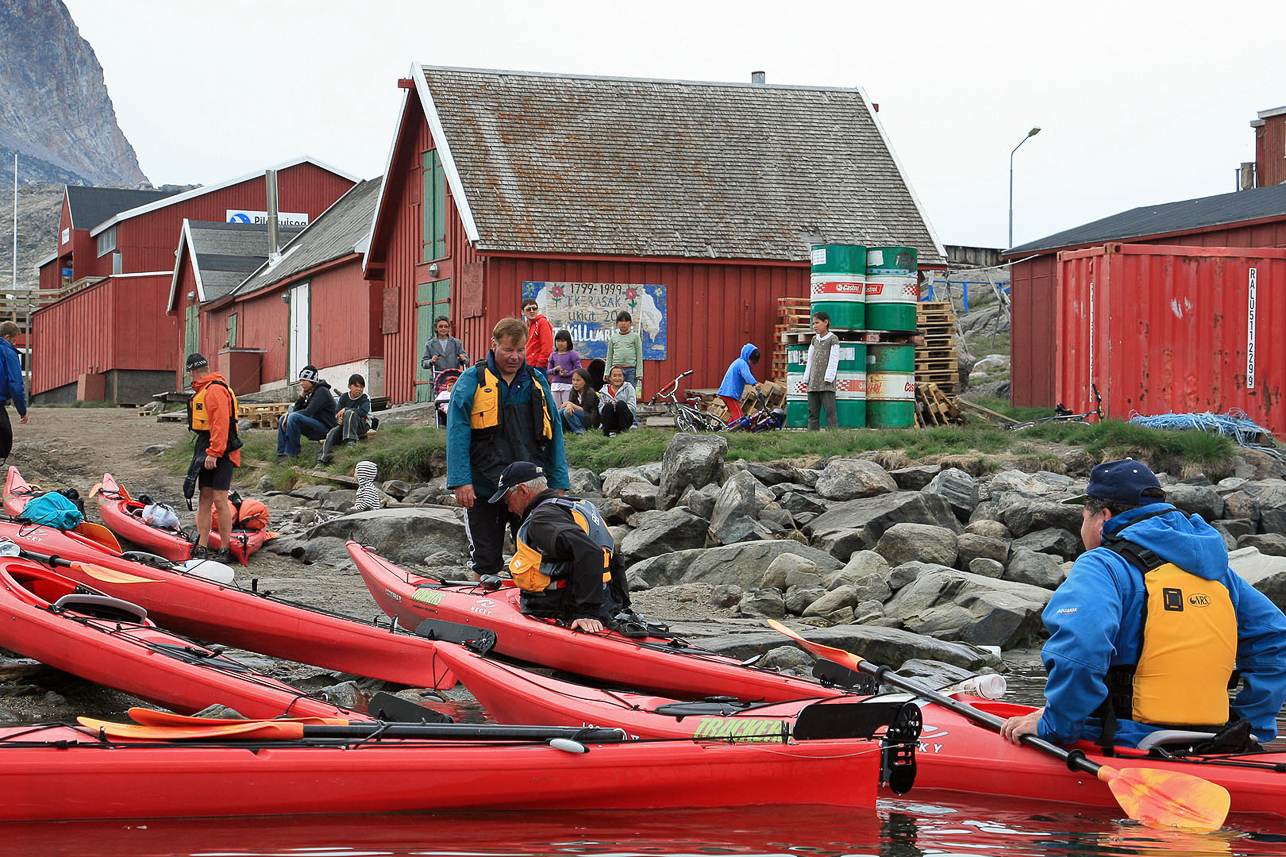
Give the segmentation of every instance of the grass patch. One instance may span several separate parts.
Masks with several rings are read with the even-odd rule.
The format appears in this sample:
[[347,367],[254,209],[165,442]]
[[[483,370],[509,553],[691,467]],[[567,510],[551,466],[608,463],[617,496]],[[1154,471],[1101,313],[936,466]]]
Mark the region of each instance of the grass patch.
[[979,359],[994,354],[1010,355],[1011,351],[1011,334],[1007,332],[993,336],[970,336],[967,341],[969,352]]

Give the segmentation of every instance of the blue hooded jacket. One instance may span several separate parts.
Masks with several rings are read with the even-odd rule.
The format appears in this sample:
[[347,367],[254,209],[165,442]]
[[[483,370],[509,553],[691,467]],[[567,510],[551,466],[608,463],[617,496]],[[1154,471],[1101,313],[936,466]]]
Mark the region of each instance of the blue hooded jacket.
[[[1108,696],[1104,678],[1110,665],[1138,663],[1146,588],[1141,573],[1117,553],[1102,547],[1081,554],[1041,615],[1051,635],[1041,654],[1049,677],[1045,691],[1046,707],[1038,725],[1038,736],[1067,745],[1081,739],[1096,740],[1102,733],[1102,721],[1090,715]],[[1235,667],[1242,672],[1243,686],[1230,707],[1233,715],[1247,719],[1257,740],[1266,741],[1276,737],[1276,716],[1286,699],[1286,617],[1273,603],[1229,568],[1227,550],[1221,534],[1196,515],[1189,517],[1168,504],[1149,504],[1108,519],[1103,535],[1120,535],[1194,575],[1221,583],[1227,589],[1237,616],[1238,642]],[[1114,744],[1132,747],[1157,728],[1127,719],[1119,711]],[[1132,521],[1163,508],[1169,512],[1130,525]]]
[[0,338],[0,407],[12,401],[20,417],[27,414],[27,404],[24,389],[20,357],[14,345],[5,339]]
[[743,347],[739,358],[733,361],[729,367],[718,390],[718,395],[740,400],[746,385],[754,385],[758,383],[752,373],[749,362],[750,355],[757,349],[753,343],[746,343]]

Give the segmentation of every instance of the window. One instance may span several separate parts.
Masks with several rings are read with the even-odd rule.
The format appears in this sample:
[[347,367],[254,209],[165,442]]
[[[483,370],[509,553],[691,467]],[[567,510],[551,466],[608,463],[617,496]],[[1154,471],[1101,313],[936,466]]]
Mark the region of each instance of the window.
[[231,313],[227,319],[227,332],[226,347],[233,348],[237,347],[237,330],[238,318],[236,313]]
[[422,201],[423,221],[423,231],[422,242],[424,263],[445,257],[445,176],[441,160],[436,150],[430,150],[423,154],[422,169],[423,191]]
[[112,226],[97,235],[97,253],[98,257],[103,257],[108,253],[116,249],[116,226]]

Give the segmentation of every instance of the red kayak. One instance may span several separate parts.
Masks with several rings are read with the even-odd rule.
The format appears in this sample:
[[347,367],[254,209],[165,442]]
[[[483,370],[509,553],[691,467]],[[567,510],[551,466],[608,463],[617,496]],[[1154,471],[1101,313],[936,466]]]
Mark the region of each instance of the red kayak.
[[230,707],[248,717],[272,717],[284,714],[335,717],[357,716],[346,710],[307,695],[287,685],[187,639],[156,628],[143,609],[66,578],[46,567],[24,559],[0,556],[0,646],[88,680],[124,691],[175,711],[189,714],[216,703]]
[[[442,657],[479,702],[501,722],[618,727],[643,738],[718,737],[742,741],[771,740],[812,706],[844,707],[858,700],[800,700],[778,704],[739,706],[724,702],[693,702],[583,687],[484,658],[459,646],[442,645]],[[907,694],[885,694],[874,700],[917,702],[924,720],[916,754],[915,796],[927,789],[1105,807],[1118,805],[1110,790],[1088,773],[1071,773],[1063,762],[1031,748],[1009,744],[996,733],[952,711]],[[1078,745],[1092,761],[1120,768],[1143,767],[1188,773],[1225,786],[1232,796],[1232,811],[1286,815],[1286,753],[1207,757],[1172,761],[1138,755],[1136,751],[1120,747],[1116,756],[1105,758],[1094,744]],[[992,701],[961,694],[956,698],[1003,718],[1030,713],[1031,706]]]
[[319,667],[417,687],[451,687],[456,680],[436,657],[437,649],[429,640],[344,616],[325,613],[224,582],[200,578],[201,563],[189,569],[154,557],[162,567],[142,564],[75,533],[41,526],[0,521],[0,539],[8,539],[39,559],[56,555],[60,574],[142,607],[159,625],[185,635]]
[[[19,519],[29,501],[47,492],[28,484],[16,467],[10,466],[7,471],[5,489],[3,497],[4,513],[12,518]],[[121,546],[112,532],[102,525],[83,520],[77,527],[70,531],[108,549],[120,552]]]
[[[99,515],[106,526],[119,537],[172,561],[180,562],[190,558],[193,540],[189,533],[180,528],[160,528],[143,521],[142,514],[146,504],[133,499],[110,473],[104,473],[101,481],[91,492],[91,497],[97,496]],[[230,548],[232,554],[243,566],[247,564],[249,556],[261,547],[269,536],[268,531],[233,527]],[[211,529],[208,545],[215,550],[221,547],[221,537],[216,529]]]
[[604,730],[569,730],[556,736],[546,727],[529,729],[530,738],[488,739],[440,737],[453,734],[495,733],[495,728],[465,724],[396,724],[310,725],[284,722],[192,728],[136,727],[134,739],[114,737],[118,725],[82,720],[89,728],[55,725],[0,730],[0,820],[55,820],[472,810],[672,809],[677,808],[819,805],[874,809],[880,756],[875,742],[823,740],[770,745],[683,741],[647,742],[600,736]]
[[497,638],[494,650],[501,655],[603,681],[616,681],[638,689],[690,698],[724,695],[746,700],[775,701],[844,695],[844,691],[812,681],[744,664],[737,660],[668,637],[628,637],[610,630],[592,634],[574,631],[553,621],[526,617],[518,608],[519,590],[511,585],[492,591],[475,584],[449,584],[402,569],[352,541],[346,545],[377,604],[403,627],[416,628],[428,618],[493,630]]

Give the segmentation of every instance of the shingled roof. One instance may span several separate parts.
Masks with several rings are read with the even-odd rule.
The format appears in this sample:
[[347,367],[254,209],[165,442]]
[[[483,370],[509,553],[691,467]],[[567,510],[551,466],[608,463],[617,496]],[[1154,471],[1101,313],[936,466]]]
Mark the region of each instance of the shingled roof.
[[265,265],[231,291],[231,295],[246,295],[294,277],[320,265],[363,250],[368,240],[374,211],[382,179],[377,178],[361,182],[351,189],[303,231],[282,248],[282,260],[271,266]]
[[570,76],[419,66],[413,75],[469,237],[480,250],[530,252],[805,261],[814,242],[915,246],[922,264],[945,264],[944,253],[861,89],[694,82]]
[[1136,208],[1050,235],[1005,251],[1005,256],[1019,256],[1114,241],[1172,234],[1271,218],[1286,218],[1286,185],[1276,185],[1211,196]]
[[[250,224],[185,220],[179,250],[180,255],[187,254],[194,272],[199,300],[202,304],[217,299],[228,293],[267,261],[269,253],[268,224]],[[172,285],[169,306],[174,307],[180,265],[176,265]],[[298,234],[298,230],[281,229],[281,239],[286,242]]]
[[140,206],[146,205],[177,194],[180,190],[144,190],[102,187],[67,185],[65,189],[73,229],[88,230],[124,211]]

